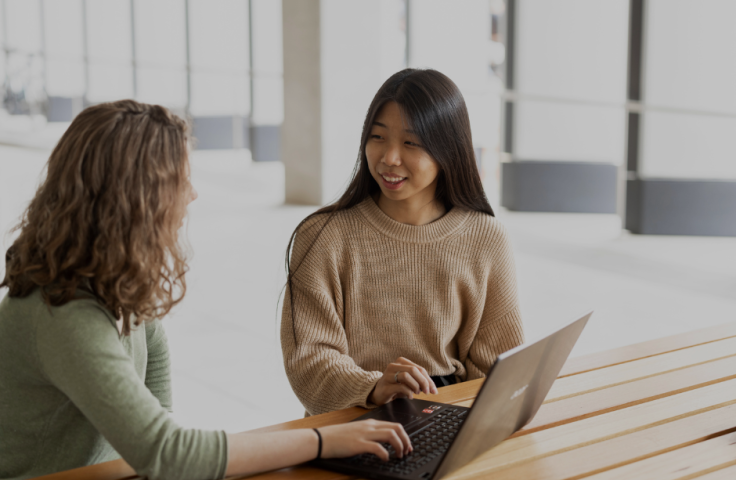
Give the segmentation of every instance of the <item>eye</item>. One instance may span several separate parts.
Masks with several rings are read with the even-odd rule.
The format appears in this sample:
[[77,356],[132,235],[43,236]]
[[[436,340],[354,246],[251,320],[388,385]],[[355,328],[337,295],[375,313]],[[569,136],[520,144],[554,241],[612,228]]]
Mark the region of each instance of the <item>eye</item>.
[[377,139],[379,140],[383,138],[380,135],[376,134],[371,134],[369,138],[372,139]]
[[418,144],[410,141],[406,141],[405,144],[416,147],[420,147],[421,149],[421,145]]

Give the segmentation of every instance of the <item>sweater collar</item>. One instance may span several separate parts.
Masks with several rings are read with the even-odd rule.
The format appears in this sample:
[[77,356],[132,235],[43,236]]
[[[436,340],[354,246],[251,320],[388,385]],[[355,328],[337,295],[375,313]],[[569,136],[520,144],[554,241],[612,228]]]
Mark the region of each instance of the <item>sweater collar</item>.
[[417,226],[400,223],[392,219],[379,208],[371,196],[356,206],[361,215],[378,231],[397,240],[413,243],[428,243],[443,239],[459,229],[470,216],[470,212],[456,207],[451,209],[438,219],[425,225]]

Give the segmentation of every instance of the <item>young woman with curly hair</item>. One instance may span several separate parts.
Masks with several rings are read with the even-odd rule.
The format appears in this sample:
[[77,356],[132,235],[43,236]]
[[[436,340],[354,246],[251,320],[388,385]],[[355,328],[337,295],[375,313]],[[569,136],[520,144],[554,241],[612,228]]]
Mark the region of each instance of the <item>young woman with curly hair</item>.
[[10,289],[0,306],[0,479],[27,478],[123,457],[139,474],[152,478],[200,479],[252,473],[291,465],[316,458],[320,447],[322,457],[348,456],[369,451],[387,459],[387,452],[379,442],[390,442],[400,455],[412,449],[402,426],[383,422],[360,422],[323,428],[258,434],[195,430],[179,427],[169,416],[172,407],[168,347],[160,319],[182,300],[186,291],[186,258],[178,243],[178,232],[186,214],[186,205],[198,197],[189,180],[187,125],[162,107],[127,100],[90,107],[77,116],[48,159],[46,177],[17,227],[20,234],[6,254],[6,274],[1,286]]
[[307,217],[295,230],[286,254],[287,282],[281,334],[284,361],[291,386],[309,413],[316,414],[352,406],[372,407],[421,392],[436,393],[436,387],[483,377],[499,354],[522,343],[524,337],[517,296],[513,257],[506,232],[487,201],[476,164],[468,114],[461,92],[448,77],[434,70],[405,69],[391,76],[376,93],[365,118],[354,176],[341,198]]

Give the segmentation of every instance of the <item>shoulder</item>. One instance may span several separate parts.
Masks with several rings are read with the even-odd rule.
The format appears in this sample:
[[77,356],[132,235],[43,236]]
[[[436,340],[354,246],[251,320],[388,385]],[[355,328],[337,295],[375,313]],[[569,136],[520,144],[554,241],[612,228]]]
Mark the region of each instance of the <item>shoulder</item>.
[[359,220],[356,206],[349,209],[340,210],[333,212],[316,214],[309,217],[296,229],[293,245],[292,258],[297,259],[303,258],[308,251],[310,255],[315,254],[328,255],[335,252],[351,234],[355,232],[356,224]]
[[111,313],[95,299],[90,297],[78,298],[59,306],[50,306],[45,303],[38,289],[33,300],[36,304],[36,333],[39,344],[48,343],[57,344],[61,342],[72,344],[89,341],[103,343],[104,339],[118,341],[118,332],[115,319]]
[[468,213],[468,219],[463,230],[463,235],[484,244],[501,248],[508,248],[509,234],[507,229],[501,221],[497,217],[489,215],[485,213],[476,211],[472,211]]

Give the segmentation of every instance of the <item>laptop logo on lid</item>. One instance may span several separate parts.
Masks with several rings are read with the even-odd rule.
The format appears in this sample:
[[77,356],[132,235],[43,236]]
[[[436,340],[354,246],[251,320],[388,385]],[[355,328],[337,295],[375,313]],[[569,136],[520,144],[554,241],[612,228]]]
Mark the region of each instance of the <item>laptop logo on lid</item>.
[[514,392],[512,396],[511,395],[510,400],[513,400],[523,394],[526,389],[527,389],[528,385],[528,384],[522,387]]

